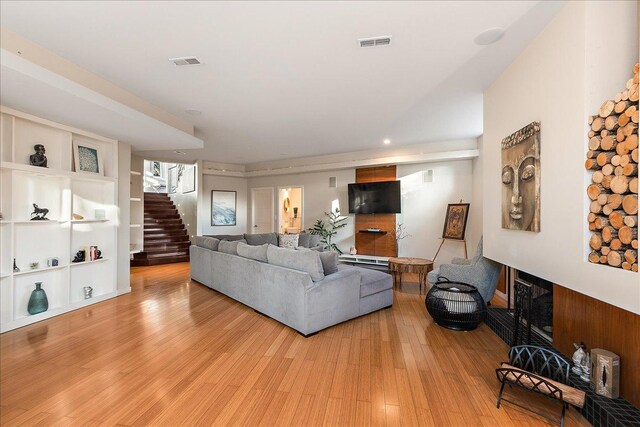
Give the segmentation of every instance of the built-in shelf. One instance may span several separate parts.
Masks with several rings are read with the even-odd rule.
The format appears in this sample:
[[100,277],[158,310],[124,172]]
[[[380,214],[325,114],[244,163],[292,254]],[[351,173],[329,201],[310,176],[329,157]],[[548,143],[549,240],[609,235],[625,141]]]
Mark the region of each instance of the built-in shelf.
[[377,230],[360,230],[357,232],[362,233],[375,234],[384,235],[388,233],[387,231]]
[[63,220],[47,219],[49,220],[22,220],[6,221],[3,223],[24,224],[38,224],[42,225],[47,224],[58,224],[67,222],[69,221]]
[[37,175],[44,176],[50,176],[60,178],[71,178],[79,180],[91,181],[116,182],[116,178],[103,176],[96,174],[91,174],[84,172],[75,172],[59,169],[47,168],[34,166],[11,162],[3,161],[0,164],[3,169],[8,169],[18,171],[26,172]]
[[135,171],[131,170],[133,171],[130,171],[130,173],[131,175],[140,176],[142,175],[141,172]]
[[142,199],[141,198],[137,198],[134,197],[130,198],[130,201],[135,202],[141,202]]
[[[0,250],[2,261],[0,307],[0,333],[31,324],[118,295],[116,258],[72,264],[67,256],[59,257],[59,265],[50,268],[46,262],[53,256],[70,253],[70,249],[98,245],[104,254],[113,254],[117,252],[118,226],[116,205],[118,201],[118,141],[59,124],[0,106],[0,179],[2,183],[0,206],[5,217],[1,219]],[[73,145],[85,143],[99,147],[103,162],[102,172],[107,176],[74,170]],[[41,280],[49,298],[49,310],[35,315],[27,315],[26,303],[33,288],[33,282]],[[31,166],[28,161],[34,143],[40,141],[46,145],[49,168]],[[47,220],[32,220],[33,202],[48,210]],[[88,282],[94,290],[94,299],[82,300],[82,289]],[[12,272],[12,262],[15,258],[22,271]],[[95,267],[71,268],[76,265],[87,265],[97,263]],[[30,269],[32,262],[38,262],[38,268]],[[101,209],[104,215],[95,215]]]
[[130,227],[133,228],[140,228],[141,226],[141,224],[130,224]]
[[82,265],[93,264],[101,262],[107,261],[111,258],[101,258],[96,260],[90,261],[86,261],[74,263],[73,263],[68,264],[72,267]]
[[66,267],[66,265],[57,265],[59,266],[51,267],[47,267],[32,269],[26,270],[22,270],[18,272],[11,273],[15,276],[29,274],[37,273],[52,270],[56,270],[61,269]]

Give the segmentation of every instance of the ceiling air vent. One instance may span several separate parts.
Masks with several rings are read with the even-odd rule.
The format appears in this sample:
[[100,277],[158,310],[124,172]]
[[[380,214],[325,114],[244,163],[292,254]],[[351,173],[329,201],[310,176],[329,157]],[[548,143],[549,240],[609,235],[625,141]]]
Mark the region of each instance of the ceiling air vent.
[[186,57],[170,58],[169,60],[175,64],[176,66],[195,65],[199,65],[202,63],[194,56],[190,56],[192,57]]
[[375,37],[358,39],[361,48],[370,47],[375,47],[386,46],[390,45],[392,36],[381,36]]

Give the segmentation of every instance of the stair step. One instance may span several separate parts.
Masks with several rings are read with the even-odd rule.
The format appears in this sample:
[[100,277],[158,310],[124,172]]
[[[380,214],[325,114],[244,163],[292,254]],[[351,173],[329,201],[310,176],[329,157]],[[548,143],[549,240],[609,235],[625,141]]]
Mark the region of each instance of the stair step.
[[145,238],[149,237],[172,236],[177,236],[186,235],[187,233],[188,232],[184,229],[178,229],[176,230],[165,230],[151,231],[145,230],[144,232],[144,236]]
[[160,224],[144,225],[144,231],[147,232],[166,231],[180,229],[184,229],[184,225],[179,223],[174,223],[176,224]]
[[189,242],[189,236],[185,235],[166,237],[168,236],[158,237],[152,237],[144,239],[144,243],[145,247],[149,244],[160,243],[170,243]]
[[131,266],[142,266],[164,264],[189,261],[189,247],[191,243],[178,210],[167,194],[151,193],[144,193],[144,251],[136,254],[131,262]]
[[181,256],[179,257],[162,258],[144,259],[135,259],[131,261],[131,266],[149,266],[166,264],[182,262],[189,262],[189,256]]

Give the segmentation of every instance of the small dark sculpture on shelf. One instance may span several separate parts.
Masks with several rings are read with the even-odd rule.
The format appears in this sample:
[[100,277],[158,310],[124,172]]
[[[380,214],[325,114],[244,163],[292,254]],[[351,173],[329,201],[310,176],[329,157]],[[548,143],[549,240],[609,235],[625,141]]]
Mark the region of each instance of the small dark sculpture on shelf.
[[31,214],[31,220],[49,220],[46,217],[50,209],[44,208],[37,207],[39,206],[35,203],[33,204],[34,210]]
[[16,263],[16,259],[14,257],[13,264],[13,270],[14,274],[16,272],[20,272],[20,268],[18,267]]
[[30,164],[34,166],[43,167],[47,168],[47,158],[45,155],[46,151],[44,145],[40,144],[36,144],[34,147],[35,153],[30,156]]
[[102,259],[102,254],[101,256],[102,252],[100,250],[96,249],[96,258],[94,259]]
[[79,250],[75,255],[72,261],[72,263],[77,263],[86,261],[85,260],[85,251],[83,250]]

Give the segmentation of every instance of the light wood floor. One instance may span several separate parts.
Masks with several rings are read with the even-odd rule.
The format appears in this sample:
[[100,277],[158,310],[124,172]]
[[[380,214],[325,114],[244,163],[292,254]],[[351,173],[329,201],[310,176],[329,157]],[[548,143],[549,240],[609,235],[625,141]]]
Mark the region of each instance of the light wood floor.
[[[0,423],[4,425],[177,425],[181,424],[252,425],[432,425],[441,426],[548,425],[542,419],[505,404],[500,410],[495,407],[498,385],[493,369],[506,358],[507,346],[483,324],[476,332],[453,332],[433,324],[414,285],[408,284],[396,294],[393,308],[350,321],[306,339],[287,327],[189,279],[189,264],[185,264],[132,268],[133,293],[4,334],[0,338]],[[523,393],[518,396],[557,414],[558,407],[541,398]],[[575,410],[569,412],[568,426],[589,425]]]

